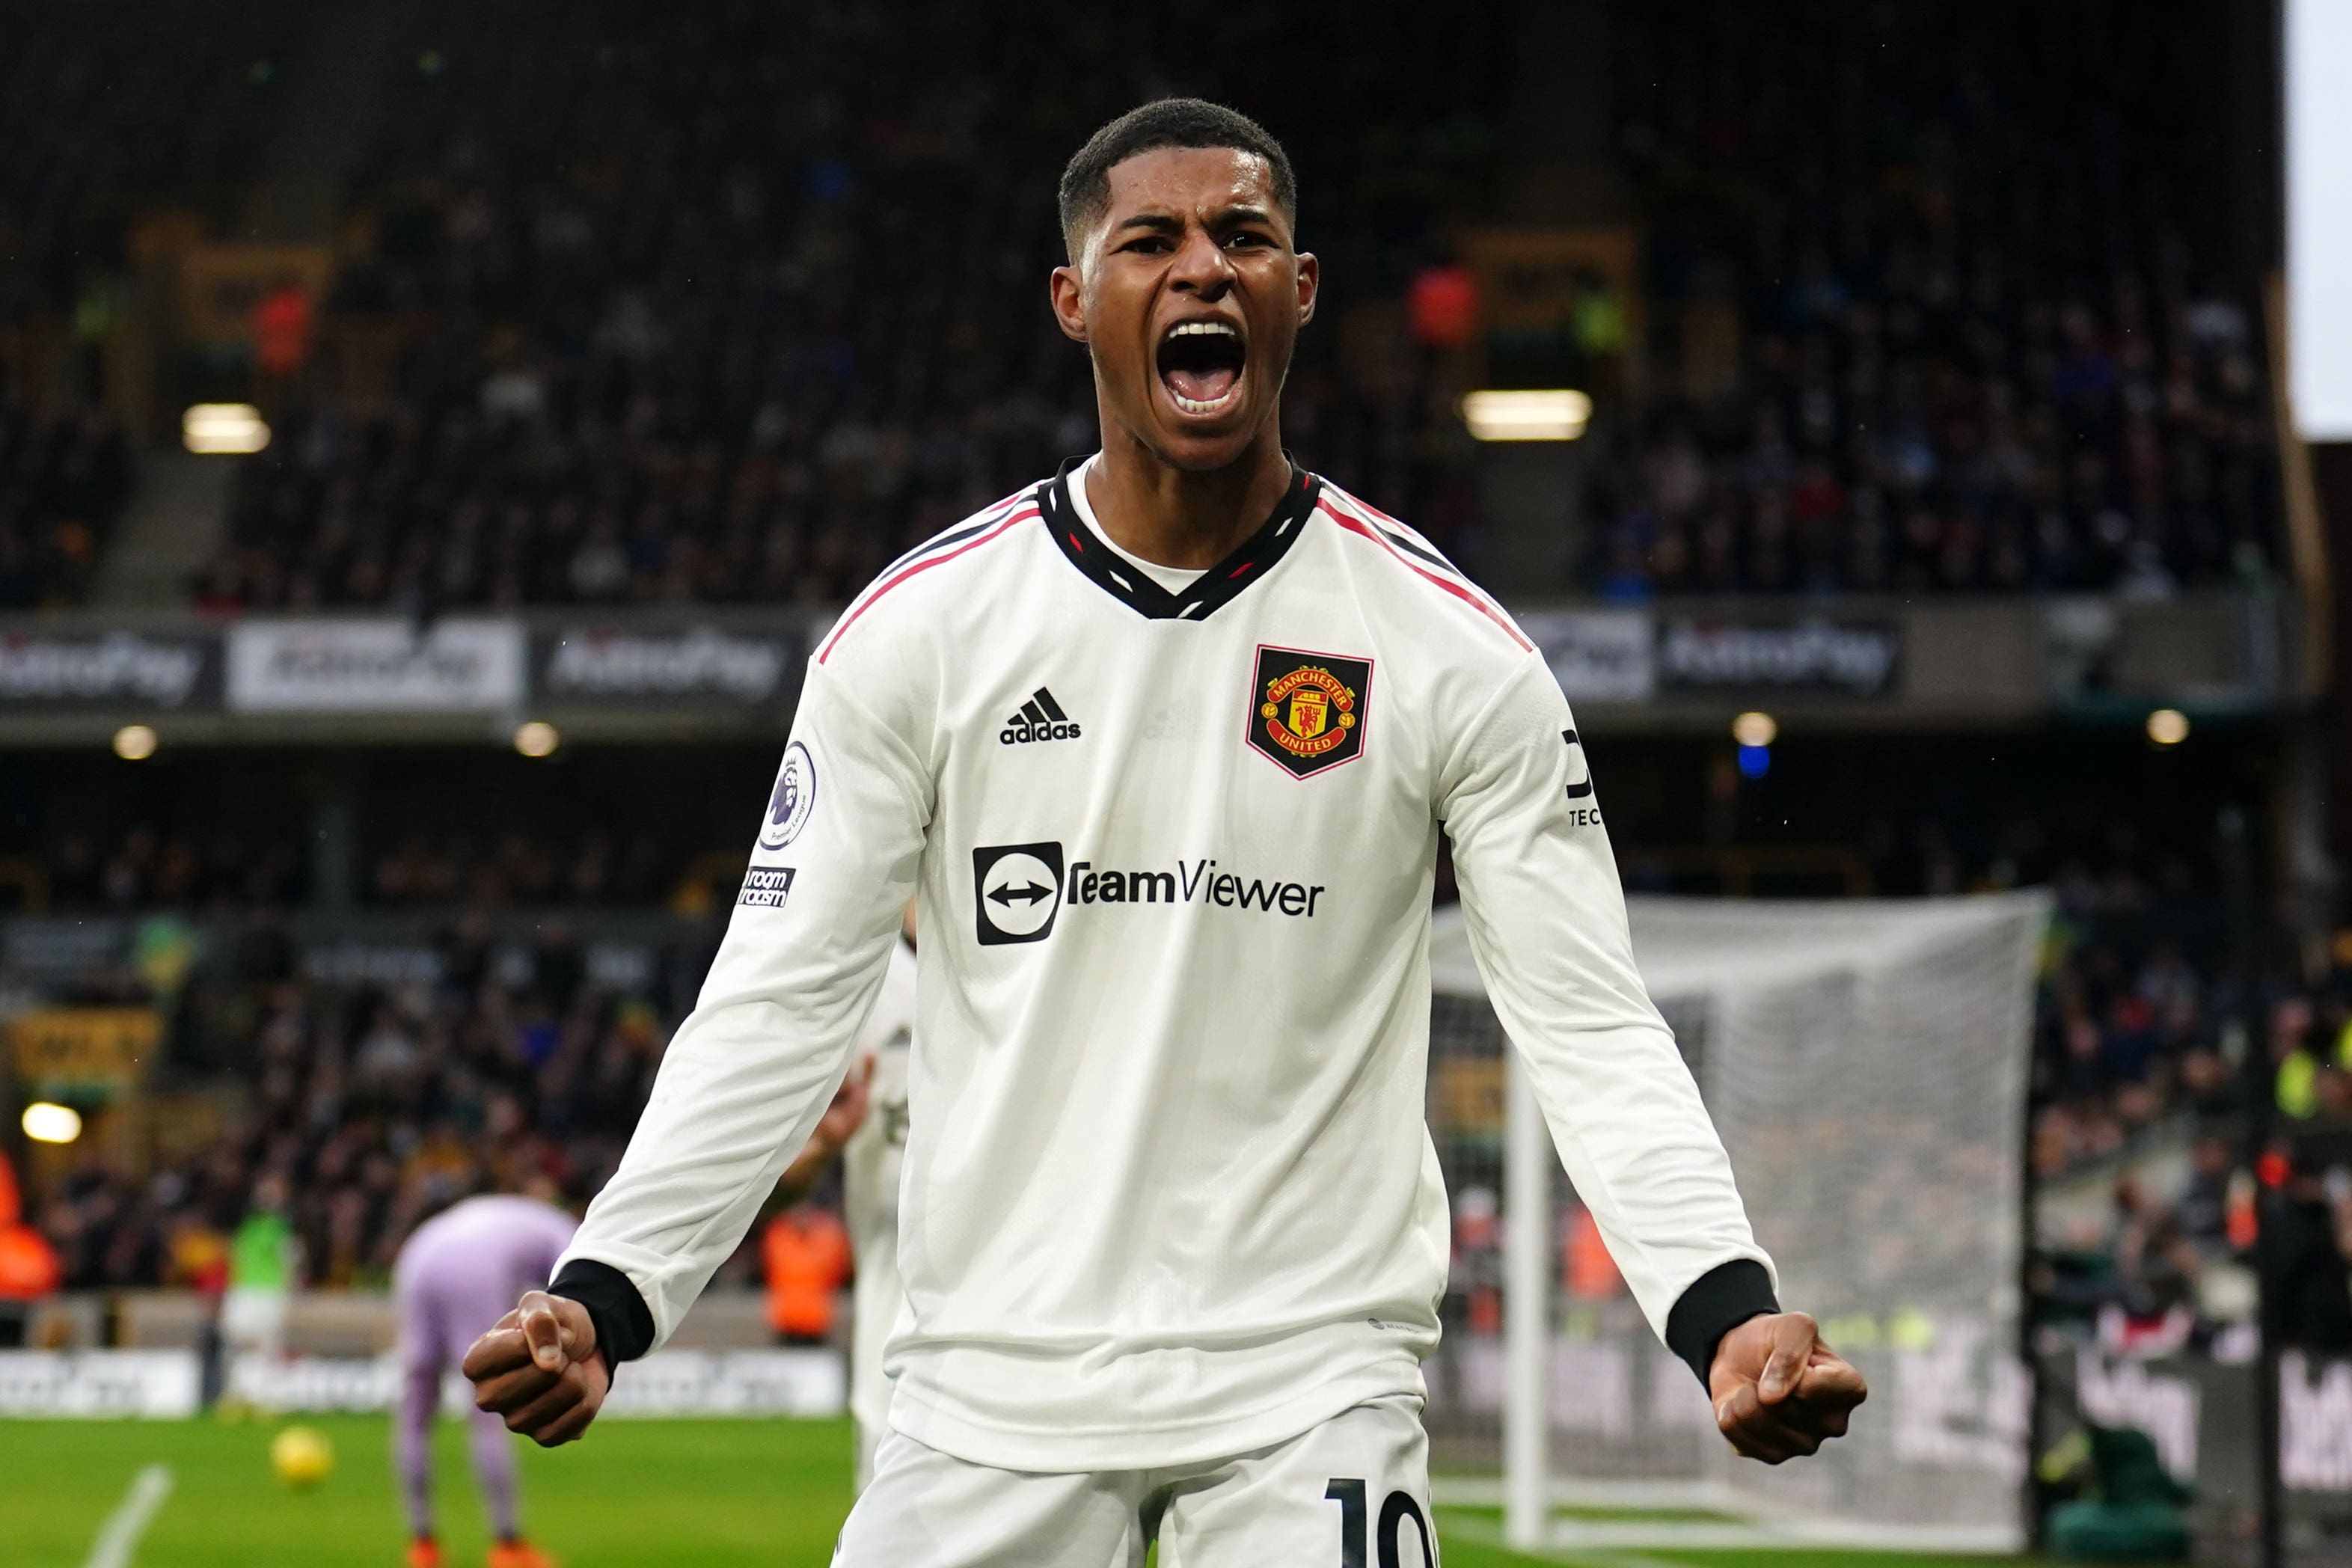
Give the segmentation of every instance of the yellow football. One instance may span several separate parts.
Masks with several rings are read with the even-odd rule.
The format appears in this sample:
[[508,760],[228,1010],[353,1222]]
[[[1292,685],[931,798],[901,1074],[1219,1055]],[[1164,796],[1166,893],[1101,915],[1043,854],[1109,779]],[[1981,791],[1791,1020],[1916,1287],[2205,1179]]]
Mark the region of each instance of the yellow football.
[[288,1487],[298,1489],[311,1488],[325,1480],[333,1468],[333,1450],[328,1439],[315,1428],[298,1425],[288,1426],[277,1434],[270,1446],[270,1461],[277,1478]]

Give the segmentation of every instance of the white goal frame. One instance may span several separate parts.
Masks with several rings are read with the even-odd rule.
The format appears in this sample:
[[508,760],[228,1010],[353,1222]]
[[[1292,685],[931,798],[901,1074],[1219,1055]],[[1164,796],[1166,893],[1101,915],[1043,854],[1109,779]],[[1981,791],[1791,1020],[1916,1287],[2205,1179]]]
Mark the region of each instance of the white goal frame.
[[[1905,1522],[1832,1512],[1747,1481],[1727,1451],[1689,1477],[1609,1479],[1554,1473],[1552,1447],[1556,1152],[1519,1056],[1506,1051],[1503,1131],[1503,1316],[1502,1476],[1496,1481],[1452,1480],[1441,1489],[1446,1501],[1502,1507],[1501,1543],[1529,1553],[1627,1551],[1845,1548],[1978,1553],[2021,1551],[2028,1536],[2021,1488],[2018,1507],[1999,1521]],[[1638,898],[1632,900],[1637,961],[1655,996],[1709,1003],[1741,987],[1770,987],[1810,973],[1876,971],[1876,984],[1903,985],[1905,942],[1977,942],[1992,981],[1975,1033],[1995,1055],[2014,1047],[2018,1118],[2022,1118],[2023,1064],[2030,1047],[2033,959],[2051,903],[2045,894],[2034,892],[1970,898],[1803,905]],[[1441,911],[1432,934],[1433,989],[1450,996],[1484,995],[1459,910]],[[1752,913],[1764,934],[1756,943],[1670,952],[1664,942],[1644,942],[1644,924],[1655,927],[1693,914],[1738,925]],[[1717,1514],[1716,1519],[1559,1518],[1560,1508]]]

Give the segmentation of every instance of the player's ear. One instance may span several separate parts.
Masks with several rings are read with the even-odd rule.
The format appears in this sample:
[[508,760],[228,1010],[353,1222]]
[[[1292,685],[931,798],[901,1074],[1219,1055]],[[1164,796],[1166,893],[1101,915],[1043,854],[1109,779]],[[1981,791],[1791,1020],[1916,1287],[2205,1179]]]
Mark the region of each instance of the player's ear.
[[1080,269],[1075,263],[1055,268],[1048,284],[1051,307],[1060,328],[1069,339],[1083,343],[1087,342],[1083,282]]
[[1319,260],[1311,253],[1299,252],[1297,257],[1299,307],[1299,322],[1302,326],[1312,321],[1318,294],[1319,281]]

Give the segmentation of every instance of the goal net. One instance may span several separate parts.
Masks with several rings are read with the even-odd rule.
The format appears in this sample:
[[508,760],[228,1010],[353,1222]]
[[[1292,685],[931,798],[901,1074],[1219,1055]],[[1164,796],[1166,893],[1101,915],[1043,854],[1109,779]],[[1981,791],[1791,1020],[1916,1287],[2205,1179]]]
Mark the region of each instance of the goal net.
[[1595,1548],[1845,1543],[2012,1551],[2023,1539],[2029,1386],[2018,1352],[2024,1122],[2032,988],[2048,900],[2027,893],[1937,900],[1759,903],[1639,897],[1629,901],[1637,961],[1718,1124],[1759,1240],[1778,1263],[1783,1301],[1811,1312],[1873,1386],[1852,1436],[1812,1459],[1775,1468],[1737,1459],[1715,1430],[1708,1401],[1689,1371],[1655,1342],[1564,1175],[1485,994],[1458,910],[1441,912],[1433,937],[1431,1120],[1455,1207],[1455,1249],[1444,1349],[1430,1366],[1432,1427],[1449,1468],[1501,1467],[1508,1531],[1518,1544]]

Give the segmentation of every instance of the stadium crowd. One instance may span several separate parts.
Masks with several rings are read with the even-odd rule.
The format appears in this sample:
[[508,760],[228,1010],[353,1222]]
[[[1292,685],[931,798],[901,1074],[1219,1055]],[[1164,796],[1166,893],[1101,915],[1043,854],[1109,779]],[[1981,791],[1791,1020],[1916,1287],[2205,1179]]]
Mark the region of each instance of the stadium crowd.
[[2195,163],[2183,140],[2181,50],[2128,14],[2047,8],[1878,7],[1833,26],[1832,6],[1629,11],[1620,71],[1627,169],[1644,211],[1652,308],[1681,327],[1683,373],[1620,423],[1592,481],[1591,586],[1617,600],[1678,592],[1786,593],[2103,590],[2148,597],[2266,574],[2275,560],[2275,466],[2252,284],[2218,267],[2209,206],[2176,173]]
[[135,1179],[96,1151],[54,1189],[32,1216],[60,1252],[68,1289],[202,1284],[265,1176],[291,1194],[288,1215],[299,1246],[299,1280],[314,1288],[382,1287],[402,1238],[443,1205],[476,1191],[517,1189],[534,1172],[584,1197],[610,1174],[646,1095],[668,1026],[653,1003],[593,984],[579,944],[560,933],[542,942],[519,973],[499,963],[479,923],[457,921],[442,940],[437,980],[386,984],[298,974],[283,929],[256,932],[224,984],[189,986],[173,1020],[171,1051],[180,1068],[233,1076],[251,1091],[205,1147]]
[[[376,402],[344,394],[323,367],[286,406],[273,447],[244,465],[225,553],[197,587],[206,604],[263,605],[845,599],[898,552],[1094,444],[1087,363],[1042,309],[1044,269],[1061,254],[1048,171],[1101,119],[1152,86],[1134,62],[1156,54],[1193,85],[1278,112],[1307,194],[1304,230],[1317,249],[1345,254],[1324,311],[1397,291],[1444,217],[1442,193],[1475,191],[1482,124],[1475,26],[1450,31],[1441,49],[1399,7],[1371,7],[1286,45],[1317,54],[1318,69],[1260,81],[1267,58],[1235,42],[1180,68],[1181,41],[1143,47],[1148,20],[1116,20],[1063,39],[1055,94],[1025,94],[1002,17],[952,6],[910,32],[876,7],[831,4],[783,13],[738,5],[635,19],[534,7],[434,7],[430,59],[404,71],[352,201],[373,242],[329,301],[333,320],[393,322],[401,335],[396,384]],[[1311,459],[1412,509],[1437,532],[1466,510],[1458,468],[1433,441],[1424,365],[1410,357],[1384,386],[1339,373],[1332,330],[1309,335],[1292,381],[1288,437]]]
[[[132,1181],[95,1153],[39,1215],[81,1286],[169,1283],[184,1277],[175,1237],[199,1257],[265,1171],[287,1178],[311,1283],[334,1287],[374,1280],[407,1229],[452,1194],[517,1177],[520,1162],[592,1192],[625,1139],[687,984],[617,986],[594,980],[579,942],[556,923],[535,948],[501,954],[480,904],[466,913],[408,844],[380,863],[377,877],[449,917],[428,973],[402,979],[359,978],[306,963],[284,914],[247,920],[236,942],[193,967],[147,964],[88,991],[91,1000],[146,1000],[154,975],[167,979],[171,1068],[183,1083],[234,1079],[255,1088],[233,1125],[203,1154]],[[2016,868],[2057,895],[2035,1030],[2032,1177],[2045,1185],[2106,1180],[2117,1193],[2113,1226],[2073,1254],[2051,1300],[2083,1313],[2194,1289],[2198,1260],[2235,1259],[2248,1242],[2249,1170],[2267,1152],[2274,1187],[2293,1157],[2352,1142],[2352,993],[2266,982],[2249,995],[2230,970],[2205,868],[2150,855],[2126,837],[2042,853],[2012,845]],[[2193,1149],[2179,1192],[2139,1172],[2148,1151]],[[223,866],[249,865],[257,857],[222,850]],[[1990,884],[1990,867],[1947,892]]]
[[[555,907],[669,907],[698,913],[710,906],[714,884],[740,870],[741,847],[683,853],[654,834],[592,830],[574,837],[512,827],[464,834],[413,830],[394,834],[361,868],[358,901],[370,908],[430,910],[457,906],[483,910]],[[16,912],[59,914],[177,912],[199,916],[291,909],[312,896],[316,879],[299,837],[256,837],[228,830],[195,837],[167,833],[143,823],[106,840],[72,831],[43,842],[35,855],[0,858],[0,900],[12,893]]]
[[131,489],[131,445],[118,421],[99,410],[105,344],[121,324],[120,286],[141,217],[163,210],[224,224],[233,217],[260,162],[277,101],[271,40],[282,37],[295,9],[277,0],[216,16],[132,0],[111,0],[97,6],[32,9],[11,18],[9,48],[0,55],[0,610],[55,607],[82,599]]
[[2043,1228],[2032,1271],[2041,1320],[2092,1331],[2107,1349],[2145,1354],[2213,1348],[2260,1311],[2281,1342],[2336,1353],[2352,1352],[2352,972],[2338,952],[2335,969],[2314,981],[2292,967],[2245,970],[2229,961],[2210,905],[2088,905],[2063,898],[2037,1009],[2030,1177],[2061,1213]]
[[[635,16],[539,6],[414,6],[382,71],[380,125],[345,183],[336,280],[307,370],[272,380],[273,445],[241,466],[224,551],[191,587],[207,607],[843,599],[901,548],[1091,444],[1084,361],[1023,298],[1060,245],[1040,171],[1114,109],[1157,89],[1196,89],[1266,113],[1300,164],[1306,236],[1332,263],[1322,322],[1302,341],[1285,428],[1302,458],[1408,516],[1475,571],[1475,468],[1435,356],[1394,327],[1412,279],[1454,256],[1448,237],[1503,188],[1508,19],[1476,6],[1435,30],[1411,6],[1356,7],[1347,23],[1263,17],[1263,36],[1210,51],[1139,16],[1059,39],[1062,92],[1021,91],[1031,11],[941,4],[902,28],[881,8],[838,0],[782,15],[742,3]],[[2259,309],[2218,248],[2182,104],[2200,96],[2151,27],[2035,10],[1821,4],[1770,14],[1723,3],[1616,16],[1612,81],[1622,214],[1643,237],[1646,377],[1594,370],[1604,401],[1573,580],[1615,600],[1680,592],[2182,591],[2274,571],[2277,500]],[[83,420],[141,217],[179,212],[226,233],[267,186],[299,14],[254,6],[219,28],[125,0],[96,25],[43,16],[0,84],[1,393],[37,407],[64,453],[121,442]],[[25,506],[19,438],[0,450],[0,605],[68,601],[83,591],[112,513],[85,494]],[[77,367],[27,388],[37,322]],[[362,370],[353,333],[391,346],[388,373]],[[1311,53],[1313,73],[1268,65]]]
[[303,9],[287,0],[267,0],[211,15],[146,0],[103,0],[87,6],[30,8],[11,17],[10,47],[0,60],[0,331],[76,323],[86,342],[103,328],[103,283],[123,268],[134,219],[154,208],[185,211],[223,225],[235,218],[262,161],[279,100],[277,50],[293,33]]
[[57,607],[86,597],[100,558],[129,497],[132,478],[131,446],[121,426],[101,412],[45,413],[7,397],[5,364],[0,362],[0,610]]

